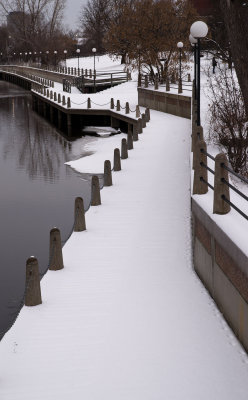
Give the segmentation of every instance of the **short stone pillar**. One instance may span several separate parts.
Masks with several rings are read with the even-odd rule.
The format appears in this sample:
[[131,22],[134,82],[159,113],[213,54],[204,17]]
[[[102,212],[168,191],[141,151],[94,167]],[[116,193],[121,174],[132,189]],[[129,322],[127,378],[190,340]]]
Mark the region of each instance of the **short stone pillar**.
[[139,105],[136,105],[136,118],[140,118],[140,110]]
[[126,102],[125,109],[125,114],[129,114],[130,113],[129,102]]
[[74,232],[81,232],[86,230],[85,213],[84,207],[84,203],[83,198],[79,197],[78,196],[75,200],[74,213]]
[[133,127],[133,140],[134,142],[139,140],[138,135],[138,124],[134,124]]
[[58,97],[58,102],[60,105],[61,101],[61,94],[59,92]]
[[62,99],[62,105],[65,106],[66,104],[65,96],[63,94]]
[[87,100],[87,108],[90,109],[91,107],[91,100],[89,97]]
[[52,101],[53,97],[53,91],[51,89],[50,94],[50,98]]
[[145,88],[148,88],[148,75],[145,75]]
[[224,201],[223,197],[229,201],[230,201],[230,195],[229,186],[225,183],[229,183],[229,179],[228,172],[223,166],[228,166],[228,161],[226,155],[223,152],[215,156],[215,166],[214,189],[214,194],[213,213],[220,214],[228,214],[231,208],[228,203]]
[[121,159],[127,159],[128,157],[128,155],[127,142],[125,138],[123,138],[121,144]]
[[139,134],[143,133],[142,120],[143,119],[139,118],[138,121],[137,125],[138,133]]
[[69,96],[67,99],[67,108],[71,108],[71,100]]
[[133,138],[131,130],[129,128],[128,133],[127,140],[127,144],[128,150],[132,150],[133,148]]
[[178,94],[179,94],[183,93],[182,84],[182,79],[180,78],[178,82]]
[[57,102],[57,94],[58,93],[54,92],[54,101]]
[[104,186],[112,186],[112,179],[111,162],[109,160],[105,160],[104,165]]
[[114,107],[114,100],[112,97],[110,103],[110,108],[113,109],[114,109],[115,105]]
[[145,128],[146,126],[146,118],[145,113],[142,113],[142,128]]
[[92,176],[91,187],[91,206],[96,206],[101,205],[101,200],[100,189],[99,180],[98,176],[94,175],[96,176]]
[[26,265],[26,279],[25,300],[25,305],[28,306],[34,306],[38,305],[42,303],[41,294],[40,281],[39,268],[38,261],[35,257],[31,257],[27,260]]
[[115,148],[114,153],[114,168],[113,166],[114,171],[120,171],[121,169],[121,163],[120,152],[119,148]]
[[120,109],[120,100],[117,100],[116,111],[120,111],[121,107]]
[[52,270],[59,270],[64,268],[63,262],[62,247],[60,230],[59,229],[55,227],[50,232],[50,236],[49,257],[49,269]]
[[193,193],[194,194],[206,194],[208,191],[208,185],[202,180],[204,179],[207,183],[208,179],[208,173],[207,169],[203,166],[203,164],[207,165],[207,158],[206,154],[203,153],[202,150],[206,152],[207,151],[206,142],[202,140],[201,140],[197,142],[196,151],[196,164],[194,172]]

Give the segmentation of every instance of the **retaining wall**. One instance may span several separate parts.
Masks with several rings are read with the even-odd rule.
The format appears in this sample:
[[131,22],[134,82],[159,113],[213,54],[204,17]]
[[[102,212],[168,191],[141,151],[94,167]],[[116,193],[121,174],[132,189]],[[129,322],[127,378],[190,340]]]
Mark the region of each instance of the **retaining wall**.
[[215,301],[223,315],[246,350],[248,351],[248,258],[230,238],[218,226],[204,210],[192,199],[193,238],[194,269]]
[[191,97],[177,94],[173,94],[168,92],[163,92],[158,90],[154,90],[147,88],[138,88],[138,102],[139,106],[147,107],[154,110],[160,111],[181,117],[191,119]]

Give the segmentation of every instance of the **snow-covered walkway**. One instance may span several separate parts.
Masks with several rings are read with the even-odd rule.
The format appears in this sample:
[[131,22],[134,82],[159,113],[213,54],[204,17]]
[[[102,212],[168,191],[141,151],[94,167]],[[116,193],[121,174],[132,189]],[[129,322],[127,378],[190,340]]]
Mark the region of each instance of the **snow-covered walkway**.
[[248,365],[246,356],[192,270],[191,259],[190,213],[190,121],[153,111],[150,123],[129,155],[129,159],[122,162],[122,171],[113,174],[114,186],[102,189],[102,206],[91,208],[86,215],[87,232],[74,233],[64,249],[65,270],[49,272],[42,281],[43,304],[38,307],[23,309],[15,325],[0,344],[0,400],[9,400],[217,400],[246,400],[248,391]]

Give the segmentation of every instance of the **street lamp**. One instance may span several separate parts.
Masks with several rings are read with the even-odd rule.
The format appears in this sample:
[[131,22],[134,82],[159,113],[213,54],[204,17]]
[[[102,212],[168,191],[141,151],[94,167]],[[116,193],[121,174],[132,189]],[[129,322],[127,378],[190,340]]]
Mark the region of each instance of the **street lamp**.
[[193,37],[193,38],[197,39],[197,125],[200,126],[200,39],[205,38],[208,32],[208,28],[207,24],[202,21],[196,21],[191,25],[190,32]]
[[196,101],[197,98],[196,87],[196,78],[197,74],[196,69],[196,65],[197,61],[196,56],[197,43],[197,39],[195,39],[190,33],[189,38],[189,40],[191,44],[194,48],[194,85],[195,91],[194,89],[195,96],[194,96]]
[[66,66],[66,60],[67,54],[67,50],[64,50],[65,60],[65,68]]
[[96,92],[96,75],[95,64],[95,60],[96,48],[92,48],[92,50],[94,58],[94,67],[93,71],[94,77],[94,92]]
[[182,53],[183,43],[178,41],[177,46],[179,50],[179,78],[178,93],[182,93],[182,78],[181,63]]
[[79,48],[75,51],[77,52],[78,62],[78,70],[79,68],[79,61],[80,49]]

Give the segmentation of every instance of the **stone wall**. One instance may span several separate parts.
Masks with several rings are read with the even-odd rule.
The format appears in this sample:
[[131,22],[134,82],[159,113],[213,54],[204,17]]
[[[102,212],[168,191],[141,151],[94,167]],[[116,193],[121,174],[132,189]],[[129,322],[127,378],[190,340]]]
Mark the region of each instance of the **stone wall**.
[[217,225],[203,209],[192,199],[193,238],[194,267],[196,272],[206,287],[218,306],[223,315],[246,350],[248,351],[248,258],[228,236]]
[[191,119],[191,97],[182,95],[174,94],[167,92],[163,92],[158,90],[154,90],[147,88],[138,88],[138,103],[140,106],[147,107],[154,110],[160,111],[174,115],[186,118]]

